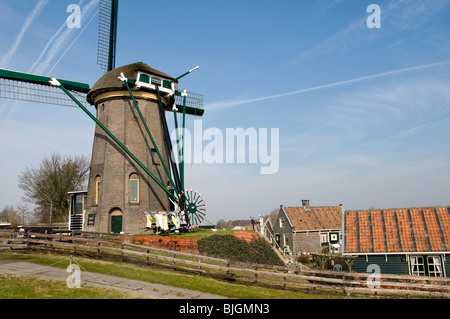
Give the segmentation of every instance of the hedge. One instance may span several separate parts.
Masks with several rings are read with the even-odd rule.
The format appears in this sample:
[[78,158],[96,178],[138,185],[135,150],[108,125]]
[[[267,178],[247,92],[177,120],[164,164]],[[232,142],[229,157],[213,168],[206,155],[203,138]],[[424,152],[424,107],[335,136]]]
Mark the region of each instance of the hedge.
[[243,262],[245,262],[274,265],[284,265],[283,263],[272,249],[272,247],[262,238],[255,238],[249,242],[238,238],[233,235],[213,235],[208,237],[203,238],[198,241],[198,248],[200,253],[209,256]]

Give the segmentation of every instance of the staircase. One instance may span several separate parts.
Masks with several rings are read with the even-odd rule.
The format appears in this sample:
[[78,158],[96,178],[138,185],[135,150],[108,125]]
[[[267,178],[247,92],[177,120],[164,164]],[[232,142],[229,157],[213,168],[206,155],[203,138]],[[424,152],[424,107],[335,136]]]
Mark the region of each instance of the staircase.
[[293,263],[293,259],[291,255],[286,255],[281,248],[281,246],[280,248],[271,234],[268,235],[272,237],[271,239],[266,236],[266,234],[265,233],[262,237],[270,244],[271,244],[273,250],[284,263],[286,265]]
[[69,226],[69,230],[76,230],[83,231],[84,219],[84,215],[82,214],[76,214],[70,216]]

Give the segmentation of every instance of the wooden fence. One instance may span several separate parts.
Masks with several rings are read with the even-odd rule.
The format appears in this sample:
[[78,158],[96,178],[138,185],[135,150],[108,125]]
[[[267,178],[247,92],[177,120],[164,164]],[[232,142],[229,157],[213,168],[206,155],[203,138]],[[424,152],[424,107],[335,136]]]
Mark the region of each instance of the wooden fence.
[[304,267],[299,268],[245,263],[153,247],[127,243],[126,238],[111,237],[103,240],[85,237],[34,233],[27,233],[20,235],[13,233],[2,237],[0,243],[0,248],[20,249],[29,251],[42,250],[101,258],[105,258],[142,263],[176,271],[182,271],[204,275],[245,285],[254,285],[313,294],[338,294],[350,297],[362,296],[368,298],[412,298],[421,296],[443,298],[450,298],[450,278],[395,275],[379,275],[374,279],[375,274],[317,270]]

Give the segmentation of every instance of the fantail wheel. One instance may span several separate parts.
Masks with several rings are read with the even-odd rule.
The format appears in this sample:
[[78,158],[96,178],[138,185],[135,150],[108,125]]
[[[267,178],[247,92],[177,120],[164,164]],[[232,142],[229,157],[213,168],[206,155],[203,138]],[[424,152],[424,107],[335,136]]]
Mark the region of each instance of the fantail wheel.
[[187,190],[181,194],[178,201],[179,211],[180,216],[188,225],[193,226],[197,226],[203,223],[205,219],[206,215],[206,205],[204,200],[200,194],[195,191],[191,190]]

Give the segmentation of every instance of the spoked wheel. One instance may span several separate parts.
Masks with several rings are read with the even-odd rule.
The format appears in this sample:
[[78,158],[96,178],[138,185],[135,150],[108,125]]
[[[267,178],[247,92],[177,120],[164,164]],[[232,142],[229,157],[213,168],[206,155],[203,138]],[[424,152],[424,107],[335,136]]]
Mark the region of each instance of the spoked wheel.
[[187,190],[180,195],[178,202],[181,217],[188,225],[193,226],[197,226],[201,224],[205,220],[206,214],[206,205],[204,200],[201,195],[196,192],[192,190]]

